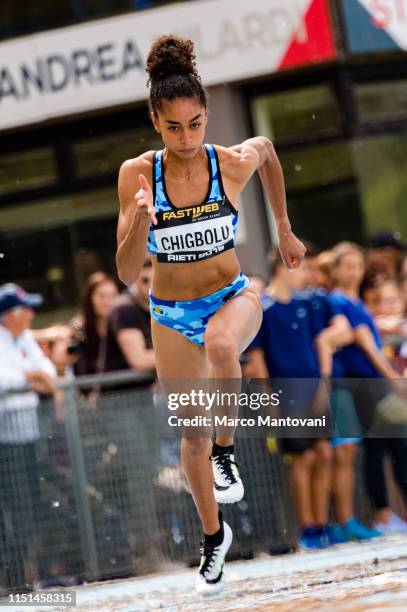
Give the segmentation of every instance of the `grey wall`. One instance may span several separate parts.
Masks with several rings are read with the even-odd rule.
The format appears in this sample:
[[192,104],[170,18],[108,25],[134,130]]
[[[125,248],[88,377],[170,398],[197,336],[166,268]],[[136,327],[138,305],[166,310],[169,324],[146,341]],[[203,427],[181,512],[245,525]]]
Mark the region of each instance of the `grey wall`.
[[[237,253],[244,272],[262,274],[266,279],[268,274],[265,260],[265,255],[269,246],[269,232],[263,196],[260,182],[256,173],[246,187],[241,197],[240,206],[243,210],[242,217],[246,233],[246,240],[237,247]],[[252,136],[241,93],[235,88],[229,85],[213,87],[209,91],[209,118],[206,136],[207,142],[227,146],[235,145]]]

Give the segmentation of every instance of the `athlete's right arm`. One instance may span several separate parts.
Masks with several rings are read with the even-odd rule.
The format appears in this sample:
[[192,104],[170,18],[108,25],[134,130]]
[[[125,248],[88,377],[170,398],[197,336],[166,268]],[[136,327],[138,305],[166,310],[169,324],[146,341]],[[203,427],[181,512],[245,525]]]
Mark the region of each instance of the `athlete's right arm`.
[[124,162],[119,170],[118,189],[120,205],[117,233],[117,242],[118,246],[116,256],[118,275],[121,281],[127,285],[132,284],[137,278],[142,268],[146,255],[146,248],[149,229],[152,222],[156,224],[152,191],[150,183],[152,174],[152,166],[153,152],[148,152],[138,158]]

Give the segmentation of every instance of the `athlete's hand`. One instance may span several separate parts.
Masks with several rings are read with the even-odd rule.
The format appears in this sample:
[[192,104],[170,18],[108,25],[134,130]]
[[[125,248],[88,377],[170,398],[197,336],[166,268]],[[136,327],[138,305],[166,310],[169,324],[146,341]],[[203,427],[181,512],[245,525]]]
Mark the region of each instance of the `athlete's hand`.
[[306,253],[306,248],[303,243],[299,240],[291,230],[290,226],[286,224],[278,225],[279,245],[279,251],[284,262],[288,269],[295,269],[299,267]]
[[144,218],[150,218],[151,222],[155,225],[157,225],[157,219],[155,213],[152,190],[146,178],[143,174],[139,175],[140,190],[136,193],[135,198],[137,207],[137,211],[140,216]]

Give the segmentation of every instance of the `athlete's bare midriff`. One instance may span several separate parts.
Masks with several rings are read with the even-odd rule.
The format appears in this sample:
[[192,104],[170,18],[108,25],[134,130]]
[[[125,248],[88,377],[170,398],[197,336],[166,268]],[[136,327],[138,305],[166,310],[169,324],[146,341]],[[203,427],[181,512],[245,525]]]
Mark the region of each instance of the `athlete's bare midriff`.
[[240,266],[234,249],[201,262],[193,262],[185,264],[177,264],[157,263],[156,257],[152,256],[154,270],[152,290],[153,295],[159,299],[166,300],[186,301],[209,295],[226,286],[239,274]]

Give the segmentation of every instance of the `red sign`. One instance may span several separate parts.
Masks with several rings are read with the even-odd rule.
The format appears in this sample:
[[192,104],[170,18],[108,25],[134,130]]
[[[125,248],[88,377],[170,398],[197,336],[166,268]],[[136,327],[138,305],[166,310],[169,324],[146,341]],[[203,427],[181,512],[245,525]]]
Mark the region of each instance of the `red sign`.
[[330,13],[327,4],[327,0],[312,0],[308,8],[305,13],[300,27],[292,39],[288,48],[279,65],[279,69],[289,68],[303,64],[320,62],[330,60],[336,58],[336,50]]

